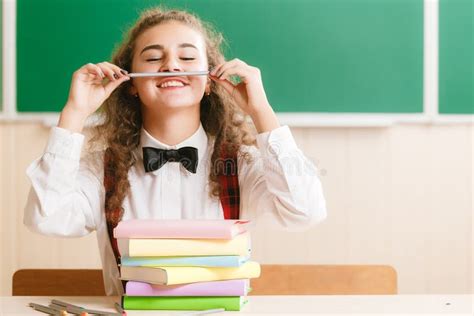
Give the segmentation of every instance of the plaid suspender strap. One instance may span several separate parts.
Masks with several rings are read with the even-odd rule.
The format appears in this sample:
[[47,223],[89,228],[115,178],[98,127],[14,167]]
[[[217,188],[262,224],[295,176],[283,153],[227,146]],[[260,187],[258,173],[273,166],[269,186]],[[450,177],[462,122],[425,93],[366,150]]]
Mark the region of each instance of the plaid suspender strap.
[[114,168],[112,158],[112,153],[107,149],[104,156],[104,176],[105,198],[105,214],[108,234],[109,238],[117,264],[120,264],[120,255],[116,238],[114,238],[113,234],[113,230],[118,223],[120,216],[121,209],[111,209],[109,205],[110,203],[110,199],[115,189],[115,179]]
[[[231,157],[224,154],[223,152],[221,162],[224,162],[223,168],[217,176],[221,186],[220,200],[223,208],[224,218],[227,219],[239,219],[240,194],[238,178],[237,157],[235,156]],[[106,150],[104,157],[104,185],[106,194],[105,195],[105,210],[108,234],[117,264],[120,264],[120,255],[117,242],[113,235],[113,230],[116,226],[120,218],[120,209],[110,209],[109,204],[109,200],[114,190],[115,184],[115,178],[113,165],[110,151]]]
[[224,149],[221,154],[221,158],[217,164],[221,163],[217,168],[218,176],[218,180],[221,186],[220,197],[225,219],[240,219],[240,192],[238,178],[238,173],[237,156],[228,156]]

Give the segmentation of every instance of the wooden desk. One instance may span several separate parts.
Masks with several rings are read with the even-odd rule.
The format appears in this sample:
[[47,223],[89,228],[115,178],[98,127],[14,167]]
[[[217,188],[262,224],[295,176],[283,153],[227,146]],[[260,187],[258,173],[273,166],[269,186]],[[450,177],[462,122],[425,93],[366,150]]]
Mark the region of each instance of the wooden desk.
[[[260,315],[265,314],[270,315],[333,314],[376,313],[372,315],[397,314],[417,314],[422,313],[430,315],[435,314],[441,314],[472,315],[473,295],[408,295],[372,296],[307,296],[250,296],[248,304],[239,312],[226,312],[212,315]],[[17,296],[15,297],[0,297],[0,315],[47,315],[40,312],[34,311],[26,305],[30,302],[46,305],[54,298],[87,308],[113,311],[113,303],[118,301],[118,297],[27,297]],[[164,312],[160,311],[128,311],[128,315],[180,315],[183,311]]]

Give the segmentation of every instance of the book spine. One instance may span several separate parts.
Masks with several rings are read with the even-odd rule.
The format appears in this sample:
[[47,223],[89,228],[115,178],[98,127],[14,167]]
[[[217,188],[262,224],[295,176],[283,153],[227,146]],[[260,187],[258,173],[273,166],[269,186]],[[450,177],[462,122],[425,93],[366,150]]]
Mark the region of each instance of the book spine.
[[123,296],[123,307],[127,310],[201,310],[223,308],[227,311],[240,311],[241,305],[241,297],[212,297],[206,296],[184,297],[164,297],[142,296]]
[[239,267],[249,259],[245,257],[233,256],[206,256],[184,257],[129,257],[125,256],[121,258],[121,264],[124,266],[190,266],[213,267]]
[[249,256],[251,248],[250,236],[246,233],[239,236],[231,240],[201,240],[185,239],[184,240],[170,239],[118,239],[120,249],[124,243],[128,246],[128,254],[124,254],[131,257],[149,257],[172,256],[215,256],[219,255],[232,256]]
[[247,295],[248,287],[248,279],[238,279],[236,280],[229,280],[209,282],[202,282],[186,284],[166,286],[164,285],[156,285],[143,282],[129,281],[126,285],[126,295],[131,296],[243,296]]

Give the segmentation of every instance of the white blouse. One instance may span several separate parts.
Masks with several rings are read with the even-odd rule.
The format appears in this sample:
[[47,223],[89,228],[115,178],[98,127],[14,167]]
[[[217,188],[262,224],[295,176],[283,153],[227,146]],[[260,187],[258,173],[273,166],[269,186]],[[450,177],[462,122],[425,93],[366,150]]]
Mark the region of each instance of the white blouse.
[[[107,295],[122,295],[123,291],[118,270],[108,236],[104,210],[105,196],[103,158],[104,151],[88,153],[80,158],[85,135],[57,127],[53,127],[44,153],[29,166],[26,172],[32,184],[24,212],[24,224],[34,231],[45,235],[67,237],[84,236],[96,230],[103,269],[104,281]],[[178,145],[169,146],[152,137],[146,130],[142,129],[139,149],[134,154],[138,161],[129,170],[130,191],[123,202],[124,214],[122,219],[223,219],[223,210],[219,199],[209,196],[210,155],[213,149],[213,139],[208,137],[202,125],[193,135]],[[244,145],[243,150],[251,154],[251,161],[238,156],[238,175],[240,190],[240,218],[252,220],[265,213],[276,223],[288,230],[302,230],[326,218],[326,205],[316,168],[297,147],[289,128],[282,126],[272,131],[256,135],[257,147]],[[198,166],[195,174],[189,172],[178,162],[168,162],[156,171],[146,173],[143,166],[142,148],[147,146],[168,149],[192,146],[198,148]]]

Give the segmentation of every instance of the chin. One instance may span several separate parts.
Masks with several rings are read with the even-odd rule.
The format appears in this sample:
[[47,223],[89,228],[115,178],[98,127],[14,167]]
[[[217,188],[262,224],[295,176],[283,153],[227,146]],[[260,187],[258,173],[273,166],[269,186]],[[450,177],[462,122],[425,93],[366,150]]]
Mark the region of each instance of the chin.
[[155,101],[153,106],[148,106],[148,108],[167,110],[179,110],[190,109],[200,105],[200,101],[188,101],[180,99],[175,98],[170,100]]

